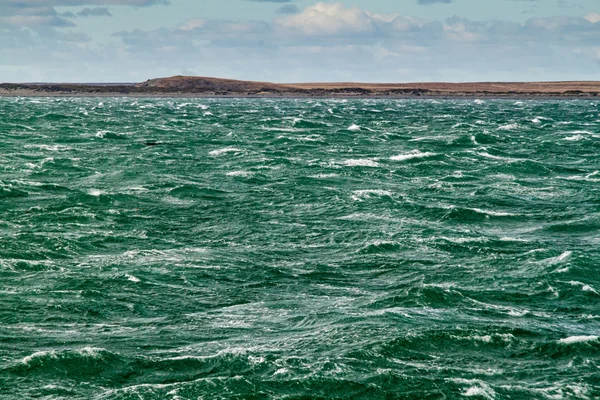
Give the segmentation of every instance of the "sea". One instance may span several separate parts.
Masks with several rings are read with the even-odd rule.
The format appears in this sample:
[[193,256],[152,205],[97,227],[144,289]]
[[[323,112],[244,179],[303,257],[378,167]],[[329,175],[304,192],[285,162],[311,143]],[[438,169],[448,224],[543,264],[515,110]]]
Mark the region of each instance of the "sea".
[[172,399],[600,399],[600,100],[505,100],[58,98],[0,98],[0,399]]

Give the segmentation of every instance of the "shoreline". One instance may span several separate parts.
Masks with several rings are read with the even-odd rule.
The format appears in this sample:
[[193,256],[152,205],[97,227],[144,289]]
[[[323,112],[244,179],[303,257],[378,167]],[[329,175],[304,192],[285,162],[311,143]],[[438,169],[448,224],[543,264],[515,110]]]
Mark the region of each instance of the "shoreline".
[[110,98],[165,99],[169,98],[210,99],[296,99],[300,100],[317,99],[344,99],[349,100],[353,99],[362,100],[366,99],[381,100],[472,100],[480,99],[491,100],[600,100],[600,96],[590,94],[578,95],[573,95],[538,93],[509,94],[495,93],[467,93],[453,94],[447,93],[420,95],[410,94],[406,95],[356,94],[358,95],[329,93],[319,94],[246,94],[241,93],[237,94],[191,93],[129,93],[109,92],[103,93],[39,92],[15,91],[6,92],[0,90],[0,98]]
[[350,99],[524,99],[531,100],[600,99],[600,81],[517,82],[481,82],[459,83],[438,82],[420,83],[343,83],[292,83],[284,84],[203,77],[175,76],[168,78],[158,78],[135,84],[36,83],[0,83],[0,97],[105,97],[158,98],[245,98],[296,99],[327,98]]

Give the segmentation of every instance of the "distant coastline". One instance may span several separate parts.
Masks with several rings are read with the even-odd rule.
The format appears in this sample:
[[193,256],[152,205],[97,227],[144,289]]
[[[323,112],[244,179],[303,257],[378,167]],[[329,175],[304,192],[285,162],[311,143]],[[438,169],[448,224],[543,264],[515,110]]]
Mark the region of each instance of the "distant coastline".
[[600,81],[525,82],[440,83],[301,83],[283,84],[200,77],[175,76],[150,80],[137,84],[82,84],[60,83],[0,83],[0,96],[7,97],[185,97],[207,98],[209,97],[238,98],[244,97],[253,98],[445,98],[570,99],[591,99],[600,97]]

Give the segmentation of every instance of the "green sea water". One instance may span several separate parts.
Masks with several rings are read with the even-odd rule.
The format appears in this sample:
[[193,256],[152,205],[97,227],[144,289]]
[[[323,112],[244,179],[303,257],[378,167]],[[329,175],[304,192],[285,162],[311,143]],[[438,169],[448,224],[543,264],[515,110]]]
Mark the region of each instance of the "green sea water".
[[600,101],[359,100],[0,98],[0,399],[599,399],[600,393]]

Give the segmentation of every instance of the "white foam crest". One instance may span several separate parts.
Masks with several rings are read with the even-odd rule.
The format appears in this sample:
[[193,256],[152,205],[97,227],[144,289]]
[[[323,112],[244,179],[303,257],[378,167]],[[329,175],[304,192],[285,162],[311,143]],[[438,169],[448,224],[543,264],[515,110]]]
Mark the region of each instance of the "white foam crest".
[[497,240],[507,242],[515,242],[528,243],[529,241],[530,240],[520,238],[512,237],[501,237]]
[[85,347],[74,352],[80,355],[94,358],[98,358],[101,354],[102,352],[106,352],[107,350],[103,348],[89,347]]
[[62,145],[26,145],[23,147],[28,148],[34,148],[51,151],[68,151],[73,149],[69,147]]
[[24,364],[28,364],[33,360],[38,359],[36,358],[41,358],[49,356],[51,358],[57,358],[56,352],[53,350],[49,351],[39,351],[32,354],[23,358],[21,361]]
[[335,178],[339,177],[339,174],[331,173],[327,173],[329,174],[321,174],[313,175],[309,176],[312,178],[321,179]]
[[400,219],[394,218],[388,216],[369,213],[356,213],[337,218],[340,220],[364,221],[379,221],[400,222],[404,222]]
[[350,159],[348,160],[344,160],[343,163],[344,165],[349,166],[375,167],[379,167],[381,165],[374,160],[370,159]]
[[[305,131],[305,129],[297,128],[274,127],[264,127],[264,126],[260,128],[265,131],[285,132],[300,132]],[[278,136],[277,139],[284,138],[289,138],[286,136]]]
[[436,153],[428,152],[422,152],[418,150],[413,150],[411,152],[390,157],[391,160],[396,161],[404,161],[419,158],[424,158],[438,155]]
[[453,136],[443,135],[437,135],[435,136],[427,136],[410,139],[409,142],[431,141],[443,141],[448,142],[449,139],[453,138]]
[[[32,354],[23,358],[21,361],[24,364],[28,364],[32,361],[36,359],[48,357],[54,359],[58,358],[59,354],[56,350],[51,350],[47,351],[39,351]],[[86,347],[73,351],[73,352],[82,356],[93,358],[99,358],[101,355],[101,353],[107,351],[107,350],[103,348],[87,347]]]
[[489,395],[488,393],[489,393],[486,389],[481,387],[476,386],[468,389],[464,394],[465,396],[470,397],[477,396],[481,396],[490,399],[494,399],[494,397]]
[[583,130],[573,130],[575,131],[570,131],[565,133],[574,134],[589,135],[594,136],[594,133],[593,133],[589,131]]
[[563,138],[562,140],[569,141],[578,141],[584,138],[585,137],[580,134],[576,134],[578,135],[575,135]]
[[507,130],[507,131],[519,129],[519,124],[515,123],[511,123],[513,124],[509,124],[503,125],[498,127],[497,130]]
[[482,152],[476,152],[475,154],[488,158],[496,160],[511,161],[519,161],[519,159],[506,157],[496,156],[488,153],[484,151],[480,151]]
[[213,156],[217,156],[228,153],[235,153],[242,152],[243,150],[233,147],[229,147],[225,148],[211,151],[210,150],[209,155]]
[[457,244],[472,243],[488,242],[488,239],[484,237],[473,238],[465,237],[450,237],[442,236],[440,238],[449,242]]
[[361,127],[355,124],[352,124],[351,126],[347,128],[347,130],[352,131],[360,131],[361,129]]
[[286,368],[281,368],[279,369],[273,373],[273,377],[274,376],[282,375],[288,373],[289,370]]
[[363,199],[367,199],[373,197],[391,196],[394,194],[390,191],[377,189],[370,189],[366,190],[357,190],[353,192],[353,194],[352,199],[356,201],[362,201]]
[[496,398],[496,394],[494,390],[486,383],[480,380],[475,379],[451,378],[450,380],[457,383],[462,384],[470,385],[470,387],[462,394],[467,397],[472,397],[476,396],[483,397],[490,400],[494,400]]
[[555,262],[560,262],[565,260],[570,257],[573,253],[572,251],[566,251],[554,259]]
[[93,196],[98,197],[105,193],[104,191],[97,189],[90,189],[88,192],[89,195]]
[[599,294],[597,290],[592,287],[592,286],[582,282],[575,281],[571,281],[568,283],[572,286],[581,286],[581,289],[584,291],[593,293],[598,295]]
[[478,213],[483,214],[490,216],[516,216],[517,214],[506,212],[495,211],[485,210],[477,208],[471,208],[470,210],[474,211]]
[[232,177],[248,177],[253,175],[253,172],[247,171],[231,171],[233,172],[229,172],[225,175]]
[[142,281],[138,278],[132,275],[126,273],[125,276],[129,281],[137,283],[137,282],[141,282]]
[[573,336],[565,338],[559,340],[558,343],[563,344],[584,343],[593,341],[597,341],[600,337],[598,336]]

